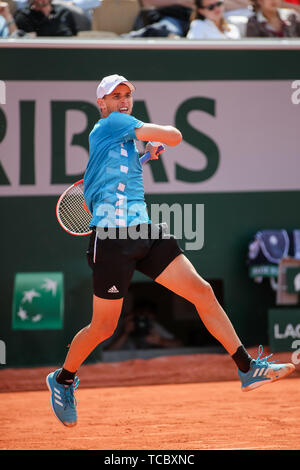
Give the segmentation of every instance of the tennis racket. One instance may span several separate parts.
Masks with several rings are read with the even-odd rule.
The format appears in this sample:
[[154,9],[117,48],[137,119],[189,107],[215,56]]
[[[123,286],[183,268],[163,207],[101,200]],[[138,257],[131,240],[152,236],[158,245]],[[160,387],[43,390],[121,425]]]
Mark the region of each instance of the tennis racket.
[[84,189],[83,178],[73,184],[64,191],[57,201],[56,210],[56,217],[61,227],[70,234],[80,236],[90,235],[92,231],[89,226],[92,216],[87,207],[84,198]]
[[[56,217],[61,227],[69,234],[79,236],[85,236],[91,234],[90,224],[92,216],[88,209],[84,199],[84,189],[83,178],[73,184],[64,191],[59,198],[56,205]],[[143,165],[149,161],[151,157],[150,152],[146,152],[140,159],[140,163]],[[160,145],[157,150],[157,154],[164,150],[164,146]]]

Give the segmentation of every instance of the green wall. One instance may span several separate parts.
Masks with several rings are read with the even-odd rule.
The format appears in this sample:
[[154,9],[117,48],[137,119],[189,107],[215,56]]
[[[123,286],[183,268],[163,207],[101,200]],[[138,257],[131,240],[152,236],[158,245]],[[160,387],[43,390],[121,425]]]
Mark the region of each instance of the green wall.
[[[2,258],[0,274],[1,294],[1,338],[5,341],[7,348],[7,364],[13,366],[60,363],[68,345],[75,333],[89,322],[91,315],[91,273],[85,259],[85,254],[88,238],[70,236],[58,227],[54,209],[57,197],[26,197],[22,204],[19,198],[1,198],[1,212],[5,214],[6,229],[2,231]],[[249,241],[255,231],[267,226],[290,229],[294,228],[294,218],[288,210],[278,211],[278,207],[287,208],[293,203],[297,208],[300,203],[300,192],[280,193],[201,195],[169,195],[164,197],[163,201],[170,204],[177,202],[182,204],[193,202],[205,204],[205,234],[204,247],[198,252],[190,251],[185,253],[201,275],[207,279],[222,279],[224,283],[224,306],[237,330],[246,345],[266,344],[268,340],[267,335],[267,309],[274,306],[275,296],[269,287],[256,284],[249,278],[245,261]],[[11,314],[14,276],[16,272],[37,272],[50,271],[60,271],[64,272],[65,288],[65,300],[64,329],[50,331],[11,331]],[[147,203],[162,203],[161,196],[147,197]],[[98,349],[88,360],[100,359],[100,353]],[[180,243],[184,248],[184,240]],[[230,211],[224,210],[230,206]]]
[[[61,363],[73,335],[90,321],[92,302],[91,273],[84,257],[88,239],[69,236],[59,228],[55,215],[56,196],[0,196],[0,207],[2,216],[0,286],[1,312],[0,339],[6,342],[8,367]],[[175,50],[153,49],[143,50],[108,48],[94,48],[84,47],[68,49],[45,47],[4,47],[0,49],[1,79],[25,82],[29,80],[99,80],[105,70],[105,75],[116,72],[116,68],[135,80],[149,81],[164,80],[284,80],[300,78],[300,50],[287,48],[249,50],[229,49],[209,49],[202,45],[197,49]],[[186,253],[201,275],[208,279],[221,279],[224,284],[224,306],[238,333],[247,346],[266,344],[268,323],[267,310],[274,305],[275,295],[268,286],[255,284],[248,276],[246,261],[248,244],[256,231],[265,228],[293,230],[296,226],[295,210],[300,205],[300,191],[234,192],[175,194],[171,192],[163,194],[146,194],[148,204],[179,203],[205,204],[205,232],[204,247],[199,251],[190,251]],[[15,272],[28,272],[56,271],[64,273],[65,295],[64,328],[60,330],[28,331],[13,331],[11,315]],[[23,170],[25,184],[30,184],[30,172],[25,176],[31,163],[28,159]],[[98,348],[87,361],[101,360],[101,354]],[[59,167],[62,155],[54,153],[54,164]],[[4,121],[5,105],[0,116],[2,129],[7,125]],[[161,168],[155,168],[153,174],[162,175]],[[29,104],[22,112],[33,113]],[[137,111],[142,119],[144,110],[141,106]],[[1,154],[1,136],[0,132],[0,158]]]

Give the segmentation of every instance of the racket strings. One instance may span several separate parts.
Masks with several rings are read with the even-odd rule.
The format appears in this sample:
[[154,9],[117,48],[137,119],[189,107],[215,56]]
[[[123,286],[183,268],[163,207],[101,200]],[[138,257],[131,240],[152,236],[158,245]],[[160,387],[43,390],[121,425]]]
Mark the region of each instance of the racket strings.
[[64,225],[67,230],[75,234],[84,234],[90,232],[89,226],[91,219],[91,214],[84,209],[83,182],[77,185],[70,188],[62,198],[59,205],[58,210],[58,215],[62,224]]

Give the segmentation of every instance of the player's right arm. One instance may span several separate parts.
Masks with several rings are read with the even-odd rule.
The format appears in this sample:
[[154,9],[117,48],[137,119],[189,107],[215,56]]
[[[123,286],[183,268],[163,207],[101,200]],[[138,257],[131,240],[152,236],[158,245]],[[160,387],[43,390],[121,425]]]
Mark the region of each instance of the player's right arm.
[[143,141],[158,141],[169,146],[176,146],[181,142],[182,138],[181,132],[176,128],[172,126],[165,126],[148,123],[144,123],[141,127],[135,129],[136,139]]

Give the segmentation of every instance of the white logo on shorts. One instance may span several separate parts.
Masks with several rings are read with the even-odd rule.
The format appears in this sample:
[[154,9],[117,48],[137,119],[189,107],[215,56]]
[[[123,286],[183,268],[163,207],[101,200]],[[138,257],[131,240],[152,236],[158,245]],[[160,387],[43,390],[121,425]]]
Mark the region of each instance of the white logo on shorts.
[[119,293],[119,291],[116,287],[115,285],[113,286],[106,292],[111,293]]

